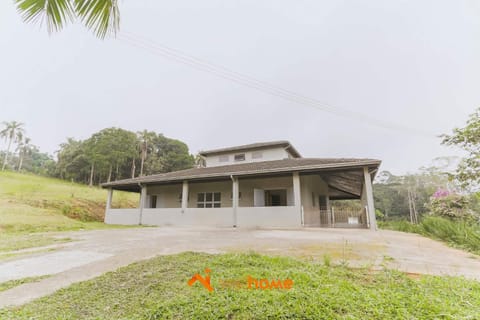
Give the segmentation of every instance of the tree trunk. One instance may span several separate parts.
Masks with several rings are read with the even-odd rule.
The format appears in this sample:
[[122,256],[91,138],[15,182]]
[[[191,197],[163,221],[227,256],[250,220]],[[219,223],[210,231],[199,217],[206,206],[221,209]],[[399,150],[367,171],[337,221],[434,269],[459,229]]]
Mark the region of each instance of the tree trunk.
[[107,182],[110,182],[111,181],[112,169],[112,165],[110,165],[108,177]]
[[120,178],[119,173],[119,165],[117,161],[116,166],[116,172],[115,179],[118,180]]
[[89,183],[90,188],[92,185],[93,187],[93,183],[94,169],[94,163],[92,163],[91,168]]
[[136,165],[135,162],[135,158],[132,159],[131,174],[131,178],[134,178],[135,176]]
[[2,165],[2,170],[3,172],[5,168],[7,163],[9,154],[12,141],[12,138],[10,138],[9,141],[6,153],[4,158],[3,167]]
[[145,159],[144,151],[142,150],[141,160],[140,175],[141,176],[143,176],[144,163]]
[[23,164],[23,159],[24,155],[22,151],[20,154],[20,159],[17,171],[20,172]]

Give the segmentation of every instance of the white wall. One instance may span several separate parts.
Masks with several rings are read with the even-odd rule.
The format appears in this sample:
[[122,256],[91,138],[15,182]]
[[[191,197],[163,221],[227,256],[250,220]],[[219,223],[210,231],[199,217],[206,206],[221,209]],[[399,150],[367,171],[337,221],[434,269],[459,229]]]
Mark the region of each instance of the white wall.
[[239,201],[239,207],[254,207],[254,189],[270,190],[281,189],[287,189],[287,206],[293,206],[293,176],[285,176],[283,177],[276,177],[248,179],[243,178],[239,180],[239,190],[241,193],[241,198]]
[[301,227],[301,213],[295,209],[297,207],[275,207],[251,207],[249,208],[245,207],[237,209],[237,227],[262,227],[267,228],[271,227],[294,228]]
[[303,207],[304,213],[304,224],[307,226],[313,226],[320,225],[320,218],[319,197],[328,195],[328,186],[319,175],[304,175],[300,176],[301,196],[301,202]]
[[[142,212],[142,225],[169,226],[200,226],[223,227],[233,227],[233,208],[187,208],[183,214],[180,208],[144,208]],[[237,226],[241,228],[248,228],[259,227],[268,228],[272,227],[291,228],[301,227],[301,219],[300,214],[295,207],[255,207],[248,208],[244,207],[237,210]],[[110,209],[106,211],[105,224],[134,225],[139,224],[140,214],[140,209]]]
[[167,226],[204,226],[227,227],[233,227],[233,208],[188,208],[182,213],[181,209],[170,208],[168,209],[144,209],[142,213],[142,224],[148,225]]
[[181,198],[178,198],[182,191],[182,184],[172,184],[174,185],[169,185],[147,186],[147,192],[148,198],[146,207],[150,206],[150,198],[153,194],[157,196],[157,201],[156,208],[181,208]]
[[140,218],[140,209],[136,208],[134,209],[107,209],[105,215],[105,224],[131,225],[138,225]]
[[[219,162],[220,155],[213,155],[205,157],[206,165],[208,167],[221,166],[225,165],[238,164],[252,162],[264,161],[279,160],[289,158],[289,153],[285,149],[281,147],[266,149],[261,150],[243,151],[222,154],[222,156],[228,156],[229,160],[228,162]],[[234,155],[243,153],[245,154],[245,161],[234,161]],[[262,158],[253,159],[252,154],[256,152],[262,152]]]

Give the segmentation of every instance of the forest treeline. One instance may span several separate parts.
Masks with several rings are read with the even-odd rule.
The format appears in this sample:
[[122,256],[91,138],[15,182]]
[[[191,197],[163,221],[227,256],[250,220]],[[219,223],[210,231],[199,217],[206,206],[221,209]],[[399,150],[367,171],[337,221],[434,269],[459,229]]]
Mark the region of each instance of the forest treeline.
[[135,132],[119,128],[107,128],[94,133],[89,138],[84,140],[69,138],[60,145],[55,157],[39,150],[25,134],[24,124],[14,121],[3,123],[3,128],[0,132],[0,136],[6,140],[7,149],[1,152],[3,161],[2,170],[6,169],[33,173],[92,185],[117,180],[152,174],[169,172],[194,167],[194,156],[189,153],[188,146],[182,141],[166,137],[162,134],[146,130]]

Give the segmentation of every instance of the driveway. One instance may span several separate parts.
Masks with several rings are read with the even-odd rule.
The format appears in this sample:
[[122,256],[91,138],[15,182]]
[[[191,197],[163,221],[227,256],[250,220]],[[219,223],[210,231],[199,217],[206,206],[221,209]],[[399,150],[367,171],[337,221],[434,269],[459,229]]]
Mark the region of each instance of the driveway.
[[0,263],[0,282],[34,276],[53,275],[38,282],[25,284],[0,293],[0,308],[10,305],[19,305],[48,294],[76,282],[87,280],[139,260],[147,259],[158,255],[173,254],[186,251],[194,251],[212,253],[235,252],[252,250],[263,253],[299,257],[310,257],[322,260],[327,254],[333,262],[344,262],[352,266],[372,266],[380,268],[386,266],[410,273],[442,275],[460,275],[470,278],[480,280],[480,257],[458,250],[450,248],[439,242],[413,234],[382,230],[377,232],[366,230],[344,229],[321,229],[313,228],[298,230],[259,230],[161,227],[163,228],[140,228],[69,232],[57,233],[58,237],[71,237],[75,242],[60,245],[55,251],[43,252]]

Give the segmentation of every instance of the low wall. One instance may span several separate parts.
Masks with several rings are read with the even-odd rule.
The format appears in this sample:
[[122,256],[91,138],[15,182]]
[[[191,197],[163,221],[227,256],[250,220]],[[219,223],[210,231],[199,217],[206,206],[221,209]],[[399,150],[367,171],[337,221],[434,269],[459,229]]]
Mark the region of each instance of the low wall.
[[142,224],[149,225],[155,225],[162,226],[160,225],[183,226],[206,226],[229,227],[233,227],[233,208],[188,208],[182,213],[182,208],[154,209],[143,209],[142,214]]
[[237,227],[277,227],[292,228],[301,227],[301,213],[298,207],[290,206],[281,207],[277,206],[275,207],[239,207],[237,210]]
[[133,209],[107,209],[105,215],[105,224],[131,225],[138,225],[140,218],[140,209],[135,208]]
[[[227,227],[233,227],[234,223],[233,208],[228,207],[224,208],[188,208],[182,213],[182,208],[144,208],[142,211],[142,225],[169,226],[204,226]],[[237,210],[237,226],[249,228],[256,227],[281,227],[290,228],[301,227],[301,215],[298,208],[291,206],[284,207],[239,207]],[[110,224],[131,225],[135,225],[139,224],[140,214],[140,209],[107,209],[104,223]]]

